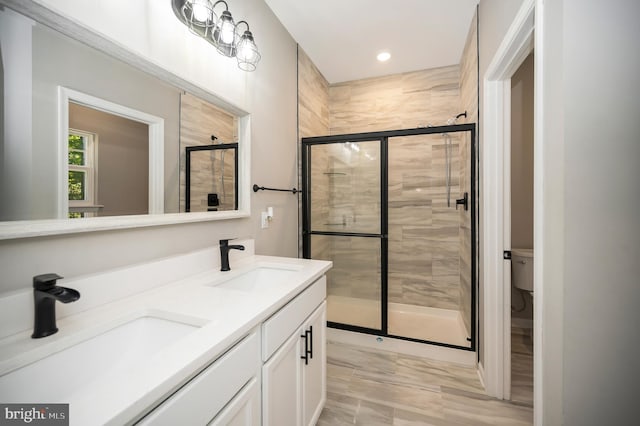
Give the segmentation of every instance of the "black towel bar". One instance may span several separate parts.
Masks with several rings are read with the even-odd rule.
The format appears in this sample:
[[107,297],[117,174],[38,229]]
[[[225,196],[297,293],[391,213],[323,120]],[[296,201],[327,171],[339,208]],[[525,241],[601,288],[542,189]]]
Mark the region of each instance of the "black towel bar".
[[253,191],[256,192],[260,190],[276,191],[285,192],[291,192],[294,194],[301,192],[295,188],[291,189],[278,189],[265,187],[261,187],[254,183],[253,187]]

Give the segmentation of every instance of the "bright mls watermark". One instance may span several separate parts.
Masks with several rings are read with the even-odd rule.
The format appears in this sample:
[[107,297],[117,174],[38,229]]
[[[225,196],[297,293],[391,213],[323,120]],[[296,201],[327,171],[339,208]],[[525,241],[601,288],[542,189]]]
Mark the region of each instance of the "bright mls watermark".
[[69,404],[4,404],[0,403],[0,425],[16,425],[57,426],[69,426]]

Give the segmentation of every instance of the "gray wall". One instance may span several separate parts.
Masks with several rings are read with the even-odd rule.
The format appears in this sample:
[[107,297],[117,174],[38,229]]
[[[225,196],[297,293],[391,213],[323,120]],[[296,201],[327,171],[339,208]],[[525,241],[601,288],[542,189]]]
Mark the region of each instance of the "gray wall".
[[[564,228],[558,233],[545,229],[544,236],[564,262],[560,282],[544,282],[544,293],[560,283],[562,294],[561,305],[545,304],[544,318],[547,322],[545,329],[562,328],[562,337],[551,343],[561,342],[561,349],[543,346],[545,424],[590,425],[637,423],[640,374],[637,363],[640,338],[637,327],[640,322],[640,288],[637,268],[640,257],[640,228],[638,218],[640,206],[640,119],[640,51],[637,46],[640,35],[637,19],[640,15],[640,3],[634,0],[597,1],[563,0],[557,14],[545,27],[549,50],[545,52],[546,75],[544,105],[552,112],[553,105],[561,105],[556,124],[545,131],[544,149],[551,156],[561,149],[563,177],[556,191],[563,192]],[[552,402],[560,388],[561,405]],[[545,171],[544,179],[555,177],[553,171]],[[562,377],[555,378],[551,373],[559,371]],[[551,247],[545,256],[556,254]],[[548,321],[562,317],[560,323]]]
[[46,219],[56,217],[56,175],[57,171],[55,159],[57,154],[57,89],[59,85],[160,117],[164,118],[165,148],[165,211],[177,213],[179,184],[177,175],[179,138],[179,90],[108,56],[41,25],[36,25],[33,30],[33,102],[34,189],[34,218]]
[[[511,80],[511,248],[533,248],[534,206],[533,182],[534,118],[534,55],[532,52],[514,74]],[[511,304],[516,310],[512,312],[512,317],[525,319],[531,321],[533,317],[532,297],[527,293],[521,292],[512,285]]]
[[511,80],[511,230],[511,248],[533,248],[533,170],[534,104],[533,100],[534,82],[534,56],[532,52],[514,74]]
[[[263,58],[254,74],[240,71],[232,60],[219,55],[205,42],[200,42],[175,17],[166,2],[143,3],[149,15],[131,15],[105,6],[104,13],[96,14],[81,2],[75,7],[58,4],[60,11],[115,38],[125,28],[132,41],[121,43],[135,53],[141,50],[137,32],[145,43],[159,43],[140,53],[162,64],[161,56],[167,54],[171,63],[181,67],[191,63],[189,70],[180,74],[183,78],[200,83],[200,74],[206,71],[207,79],[201,84],[213,93],[234,94],[226,98],[251,113],[252,156],[251,177],[255,183],[272,187],[294,187],[296,183],[296,44],[265,4],[256,0],[239,0],[234,2],[234,14],[249,20]],[[40,273],[54,271],[68,278],[216,245],[221,238],[247,237],[256,239],[256,251],[261,254],[297,257],[297,197],[289,193],[251,192],[251,217],[245,219],[163,226],[125,230],[0,241],[0,268],[3,272],[0,287],[2,292],[30,287],[32,277]],[[274,206],[274,219],[269,230],[260,230],[260,212],[268,206]],[[204,67],[197,61],[210,61],[212,66]],[[117,70],[112,70],[111,79],[118,81]],[[213,78],[216,72],[223,74],[223,78]],[[162,104],[151,96],[149,102]],[[209,55],[200,55],[200,48]],[[185,58],[178,58],[177,51]]]
[[69,109],[69,126],[74,129],[81,130],[96,134],[98,138],[97,151],[97,195],[96,204],[105,206],[97,212],[97,216],[106,216],[148,213],[149,142],[148,137],[148,125],[83,106],[70,102]]

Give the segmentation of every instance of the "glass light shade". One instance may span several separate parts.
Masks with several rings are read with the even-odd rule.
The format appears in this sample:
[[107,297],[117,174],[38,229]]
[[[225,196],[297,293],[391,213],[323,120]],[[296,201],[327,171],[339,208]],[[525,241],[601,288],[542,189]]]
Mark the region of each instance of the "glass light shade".
[[184,20],[183,21],[192,31],[199,35],[206,34],[213,26],[215,22],[215,16],[213,12],[213,7],[210,0],[184,0],[184,2],[181,9]]
[[242,36],[236,47],[236,56],[239,68],[245,71],[255,71],[257,64],[261,58],[251,32],[247,30]]
[[212,13],[211,6],[208,0],[189,0],[193,13],[193,19],[199,22],[203,23],[212,18]]
[[233,20],[231,13],[225,10],[220,17],[217,22],[212,35],[212,38],[218,52],[228,57],[234,57],[236,53],[236,42],[237,36],[235,30],[236,26]]

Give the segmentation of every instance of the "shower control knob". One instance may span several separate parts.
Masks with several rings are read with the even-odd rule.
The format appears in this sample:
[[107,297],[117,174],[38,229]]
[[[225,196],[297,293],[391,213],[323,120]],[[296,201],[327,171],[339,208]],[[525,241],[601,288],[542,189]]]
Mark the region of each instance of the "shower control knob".
[[468,209],[468,192],[464,192],[464,197],[459,199],[456,199],[456,210],[458,209],[458,205],[462,205],[464,206],[464,210],[467,211]]

